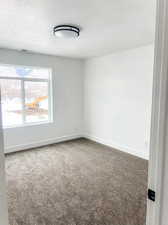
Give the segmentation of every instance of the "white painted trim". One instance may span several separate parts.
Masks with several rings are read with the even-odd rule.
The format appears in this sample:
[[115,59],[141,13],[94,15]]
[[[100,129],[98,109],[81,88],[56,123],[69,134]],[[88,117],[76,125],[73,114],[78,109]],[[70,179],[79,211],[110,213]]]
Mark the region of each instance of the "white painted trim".
[[16,145],[9,147],[5,148],[5,153],[10,153],[24,150],[33,148],[38,147],[44,146],[50,144],[58,143],[60,142],[72,140],[77,139],[83,137],[83,135],[77,134],[73,134],[71,135],[67,135],[55,138],[48,139],[38,142],[33,142],[25,144],[17,145]]
[[148,187],[152,189],[156,192],[156,201],[154,202],[147,200],[147,216],[146,225],[163,225],[167,224],[166,218],[163,218],[163,214],[164,208],[162,207],[165,200],[163,194],[163,188],[164,172],[163,174],[164,166],[164,160],[168,146],[166,146],[167,111],[168,101],[167,103],[168,81],[168,30],[167,26],[168,16],[168,0],[157,0],[157,9],[156,24],[155,47],[154,74],[153,81],[153,90],[152,113],[151,140],[150,145],[150,157],[149,164],[148,183]]
[[[44,146],[49,144],[60,143],[60,142],[72,140],[80,138],[85,138],[99,143],[116,149],[133,155],[139,157],[143,158],[148,160],[148,156],[144,154],[141,154],[142,151],[136,151],[135,153],[135,149],[110,141],[110,142],[96,136],[88,134],[83,135],[81,134],[73,134],[71,135],[63,136],[56,138],[47,139],[39,142],[34,142],[20,145],[16,145],[9,147],[5,148],[5,153],[10,153],[24,150],[33,148],[38,147]],[[134,155],[133,153],[134,151]]]
[[0,97],[0,225],[8,225],[8,209],[7,196],[6,191],[5,174],[5,166],[4,149],[3,132],[2,125],[2,121],[1,104],[1,95]]
[[[21,82],[21,97],[22,115],[22,123],[18,125],[6,126],[2,127],[5,129],[5,128],[16,127],[25,126],[29,125],[29,123],[26,122],[25,117],[25,82],[31,81],[32,82],[42,82],[47,83],[48,91],[48,120],[46,121],[41,121],[33,123],[30,124],[35,124],[37,123],[40,124],[46,122],[53,122],[53,95],[52,82],[53,84],[52,68],[48,68],[46,67],[45,69],[42,67],[37,67],[27,66],[26,68],[42,69],[47,71],[49,76],[48,76],[47,80],[46,78],[26,77],[16,77],[0,76],[0,81],[1,79],[8,80],[17,80]],[[16,67],[16,65],[12,65],[2,64],[0,62],[0,66],[15,67]],[[26,66],[19,66],[23,68]]]
[[19,77],[14,77],[4,76],[0,76],[0,79],[11,80],[27,81],[38,82],[48,82],[49,80],[50,79],[42,78],[37,78],[29,77],[31,78]]
[[3,127],[3,130],[7,130],[19,128],[28,127],[38,126],[50,124],[53,124],[53,120],[49,121],[51,120],[46,120],[48,121],[34,122],[30,123],[26,123],[19,125],[13,126],[9,126]]
[[110,147],[118,150],[121,151],[125,152],[138,157],[148,160],[148,156],[147,155],[142,153],[144,151],[140,151],[140,150],[135,152],[135,147],[134,149],[130,147],[116,143],[112,141],[108,141],[103,139],[90,134],[86,134],[85,133],[84,138],[87,138],[88,139],[96,142]]
[[[48,139],[38,142],[33,142],[25,144],[17,145],[12,146],[5,148],[5,153],[10,153],[24,150],[33,148],[38,147],[44,146],[49,144],[60,143],[60,142],[72,140],[80,138],[85,138],[99,143],[116,149],[133,155],[139,157],[143,158],[148,160],[148,157],[149,156],[139,153],[143,151],[136,151],[135,153],[135,149],[110,141],[110,142],[96,136],[88,134],[82,135],[84,134],[71,134],[73,135],[60,136],[62,137]],[[133,153],[134,151],[134,155]]]
[[[51,67],[46,67],[38,66],[34,65],[36,66],[29,65],[17,64],[12,64],[4,63],[0,62],[1,67],[2,66],[6,66],[9,67],[10,66],[21,67],[26,68],[37,69],[41,69],[52,70]],[[14,51],[20,52],[21,51],[13,50]],[[13,49],[7,49],[11,51]],[[40,54],[38,53],[37,53],[38,55]],[[6,49],[8,48],[3,48]],[[35,54],[34,52],[33,54]]]

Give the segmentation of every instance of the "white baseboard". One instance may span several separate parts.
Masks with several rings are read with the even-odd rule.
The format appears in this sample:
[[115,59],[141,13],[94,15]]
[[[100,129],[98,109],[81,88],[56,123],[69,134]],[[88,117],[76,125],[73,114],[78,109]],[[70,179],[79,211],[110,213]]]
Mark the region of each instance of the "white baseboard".
[[5,149],[5,153],[10,153],[19,151],[33,148],[43,146],[50,144],[58,143],[60,142],[67,141],[80,138],[84,136],[82,135],[77,134],[73,134],[71,135],[63,136],[56,138],[52,139],[48,139],[38,142],[34,142],[25,144],[17,145],[9,147],[6,147]]
[[51,139],[47,139],[39,142],[34,142],[25,144],[10,146],[12,147],[6,147],[5,149],[5,153],[10,153],[24,150],[33,148],[47,145],[61,142],[76,139],[81,138],[83,137],[88,139],[99,143],[105,145],[119,150],[125,152],[148,160],[149,159],[148,155],[146,155],[142,152],[144,151],[136,151],[135,153],[135,149],[132,149],[126,146],[122,146],[113,142],[106,141],[93,135],[87,134],[84,135],[80,134],[71,134],[73,135],[68,135],[55,138]]
[[144,151],[135,151],[135,149],[131,149],[130,147],[125,146],[109,141],[111,142],[107,141],[106,141],[101,138],[99,138],[95,136],[88,134],[87,134],[83,135],[83,136],[88,139],[104,145],[111,147],[115,149],[117,149],[121,151],[125,152],[138,157],[148,160],[149,158],[150,157],[146,154],[144,154]]

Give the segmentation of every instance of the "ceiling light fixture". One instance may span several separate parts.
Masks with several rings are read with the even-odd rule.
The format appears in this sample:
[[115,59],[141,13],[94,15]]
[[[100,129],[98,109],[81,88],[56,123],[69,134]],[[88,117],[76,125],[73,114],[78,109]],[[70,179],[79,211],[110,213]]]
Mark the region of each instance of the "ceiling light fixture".
[[60,26],[55,26],[53,29],[54,34],[56,37],[63,38],[74,38],[79,37],[80,33],[80,29],[77,27],[69,25],[58,25]]

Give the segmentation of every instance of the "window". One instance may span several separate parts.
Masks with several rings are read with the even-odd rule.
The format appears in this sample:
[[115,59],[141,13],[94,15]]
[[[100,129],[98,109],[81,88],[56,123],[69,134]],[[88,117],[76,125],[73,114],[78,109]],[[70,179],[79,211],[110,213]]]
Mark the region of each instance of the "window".
[[2,119],[3,127],[12,127],[24,125],[28,125],[34,123],[38,123],[50,121],[52,120],[51,115],[51,87],[50,83],[51,79],[51,73],[50,69],[44,68],[36,68],[19,66],[5,65],[0,65],[0,83],[1,91],[2,113]]

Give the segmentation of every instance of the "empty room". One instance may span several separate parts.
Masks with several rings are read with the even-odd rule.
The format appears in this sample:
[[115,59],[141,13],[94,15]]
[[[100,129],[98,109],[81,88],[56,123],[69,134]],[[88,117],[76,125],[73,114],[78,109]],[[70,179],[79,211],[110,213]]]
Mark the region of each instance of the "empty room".
[[72,0],[68,1],[62,0],[27,0],[6,0],[1,3],[0,14],[0,76],[1,98],[1,115],[4,147],[6,190],[9,225],[145,225],[147,212],[147,198],[154,200],[153,191],[148,189],[148,169],[150,153],[153,77],[156,5],[156,0],[127,0],[112,1],[94,0],[90,1]]

